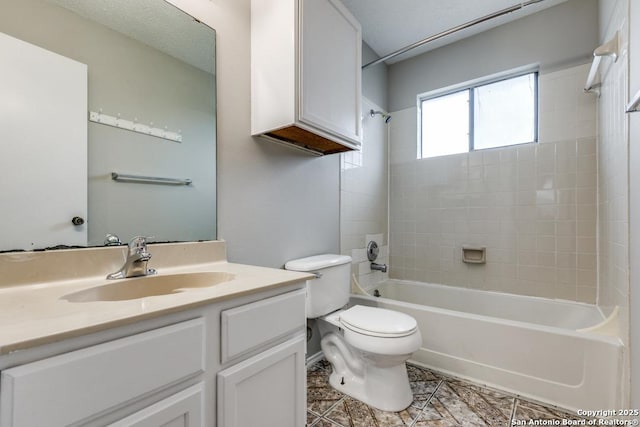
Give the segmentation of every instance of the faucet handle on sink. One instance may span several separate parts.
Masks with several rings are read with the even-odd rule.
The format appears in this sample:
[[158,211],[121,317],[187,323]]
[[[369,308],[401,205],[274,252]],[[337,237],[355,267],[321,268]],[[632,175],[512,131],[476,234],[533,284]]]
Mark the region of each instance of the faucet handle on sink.
[[118,236],[114,234],[109,233],[105,235],[104,245],[107,246],[118,246],[122,244],[122,242]]
[[152,236],[136,236],[130,240],[128,245],[130,254],[140,254],[147,253],[147,247],[148,239],[155,238]]

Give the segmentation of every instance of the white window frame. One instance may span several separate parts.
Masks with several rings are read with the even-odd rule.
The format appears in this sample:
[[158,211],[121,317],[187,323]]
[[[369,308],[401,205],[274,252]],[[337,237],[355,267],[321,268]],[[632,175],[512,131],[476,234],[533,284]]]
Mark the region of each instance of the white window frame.
[[[465,82],[458,84],[422,93],[417,95],[417,159],[432,158],[434,157],[423,157],[422,152],[422,102],[428,100],[468,90],[470,91],[469,104],[469,130],[470,134],[469,139],[469,147],[468,152],[485,150],[474,148],[473,134],[474,130],[473,113],[473,91],[472,89],[501,81],[519,77],[529,74],[535,74],[534,113],[534,140],[528,143],[539,143],[539,67],[537,64],[518,68]],[[485,149],[493,149],[526,144],[512,144],[489,148]]]

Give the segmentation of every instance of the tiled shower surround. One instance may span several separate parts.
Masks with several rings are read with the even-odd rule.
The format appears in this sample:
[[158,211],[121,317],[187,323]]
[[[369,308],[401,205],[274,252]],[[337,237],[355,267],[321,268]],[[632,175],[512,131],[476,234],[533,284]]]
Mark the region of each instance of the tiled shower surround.
[[354,151],[341,154],[340,207],[340,246],[342,254],[351,256],[353,260],[352,271],[364,288],[367,289],[389,276],[378,271],[371,271],[366,255],[366,245],[371,240],[375,240],[380,247],[380,254],[376,262],[388,265],[387,224],[387,188],[388,184],[387,161],[387,136],[388,126],[380,116],[371,117],[368,113],[371,109],[380,110],[382,108],[363,97],[363,127],[364,141],[362,151]]
[[[629,345],[629,335],[630,323],[629,318],[630,268],[629,245],[629,144],[636,142],[629,139],[629,125],[628,116],[621,107],[625,105],[628,99],[629,65],[629,54],[627,49],[623,49],[620,57],[616,62],[610,61],[604,63],[601,71],[602,79],[601,95],[599,101],[599,127],[598,150],[599,155],[598,176],[598,277],[598,304],[607,316],[617,305],[620,309],[619,318],[619,333],[625,345]],[[614,7],[607,21],[601,23],[601,40],[609,40],[617,30],[621,36],[621,46],[628,45],[628,21],[629,0],[613,2]],[[630,386],[628,359],[626,356],[622,382],[623,393],[627,393]]]
[[[599,236],[599,304],[607,314],[617,305],[623,310],[621,317],[622,336],[627,338],[627,314],[629,287],[629,223],[628,219],[629,207],[629,179],[628,164],[629,152],[628,123],[624,109],[619,107],[626,104],[627,86],[628,55],[624,53],[616,62],[608,61],[602,69],[603,79],[599,104],[601,121],[599,132],[599,153],[600,159],[598,181],[599,191],[599,216],[598,220]],[[602,35],[604,39],[611,38],[616,30],[620,30],[621,37],[626,37],[628,22],[625,18],[628,7],[628,1],[618,1],[616,5],[611,19]],[[623,46],[627,40],[622,40]]]
[[[393,112],[390,141],[391,163],[390,206],[390,277],[528,295],[573,300],[594,303],[596,299],[596,224],[597,220],[596,99],[594,94],[585,94],[582,90],[589,68],[588,64],[550,73],[541,73],[539,80],[539,143],[492,149],[434,158],[416,160],[416,108]],[[462,263],[462,245],[487,247],[487,262],[484,266]]]

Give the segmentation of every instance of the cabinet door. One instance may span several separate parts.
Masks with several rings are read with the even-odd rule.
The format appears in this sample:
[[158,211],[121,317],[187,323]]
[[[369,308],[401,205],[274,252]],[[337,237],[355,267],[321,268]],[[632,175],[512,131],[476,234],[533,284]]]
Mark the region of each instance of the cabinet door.
[[305,337],[301,334],[294,338],[223,371],[218,374],[218,426],[230,427],[276,426],[281,427],[299,427],[305,425],[306,380],[305,363]]
[[203,420],[203,383],[199,383],[187,389],[173,395],[117,422],[109,425],[109,427],[199,427],[204,425]]
[[301,61],[299,73],[300,78],[299,87],[301,100],[299,106],[300,121],[317,127],[325,131],[346,139],[356,146],[360,146],[361,140],[361,26],[339,0],[301,0],[302,13],[300,52]]

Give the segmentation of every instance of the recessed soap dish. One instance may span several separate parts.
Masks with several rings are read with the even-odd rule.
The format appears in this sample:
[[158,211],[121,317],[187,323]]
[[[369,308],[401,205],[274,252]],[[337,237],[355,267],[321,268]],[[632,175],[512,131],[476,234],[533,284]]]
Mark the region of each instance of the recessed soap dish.
[[486,264],[486,247],[467,246],[463,246],[462,249],[463,255],[462,259],[464,263],[481,264]]

